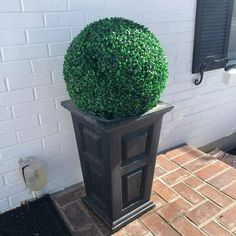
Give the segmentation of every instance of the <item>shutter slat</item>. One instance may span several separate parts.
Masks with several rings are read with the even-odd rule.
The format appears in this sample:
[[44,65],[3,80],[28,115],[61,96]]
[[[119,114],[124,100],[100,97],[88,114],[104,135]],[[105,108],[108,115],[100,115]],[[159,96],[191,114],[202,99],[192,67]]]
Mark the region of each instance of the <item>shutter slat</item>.
[[228,57],[227,56],[230,28],[231,23],[233,6],[234,0],[198,0],[197,4],[196,23],[195,30],[194,51],[192,72],[196,73],[200,72],[202,65],[205,64],[205,71],[225,67],[227,60],[223,60]]

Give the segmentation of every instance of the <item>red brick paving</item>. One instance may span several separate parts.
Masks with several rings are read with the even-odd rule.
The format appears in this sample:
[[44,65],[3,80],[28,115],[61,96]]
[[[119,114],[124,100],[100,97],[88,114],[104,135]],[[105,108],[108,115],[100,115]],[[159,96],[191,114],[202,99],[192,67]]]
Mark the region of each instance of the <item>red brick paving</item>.
[[[175,149],[157,157],[155,173],[151,198],[156,205],[154,209],[129,224],[117,232],[112,235],[116,236],[149,236],[153,235],[164,236],[229,236],[236,235],[236,170],[233,168],[224,164],[213,157],[205,154],[189,145]],[[55,196],[55,201],[63,216],[66,222],[75,236],[107,236],[111,234],[105,225],[89,210],[82,204],[81,197],[84,195],[83,188],[77,188],[70,191],[63,192]]]
[[179,236],[180,234],[174,229],[162,218],[157,214],[155,213],[153,213],[148,215],[143,218],[142,217],[142,221],[147,228],[155,235],[162,235]]
[[183,181],[183,182],[192,188],[193,188],[193,189],[198,187],[204,183],[203,181],[198,178],[194,176],[192,176],[188,178]]
[[171,222],[178,217],[184,214],[190,207],[191,209],[191,205],[186,201],[182,198],[180,198],[172,202],[167,204],[161,208],[157,210],[158,214],[164,218],[167,222]]
[[217,219],[219,223],[220,223],[230,230],[236,227],[236,206],[234,206],[223,213],[221,214],[220,215]]
[[208,181],[210,185],[211,184],[212,185],[218,189],[222,188],[236,180],[236,172],[234,168],[231,168],[229,169],[223,173]]
[[151,201],[155,203],[155,208],[157,209],[165,205],[166,203],[167,202],[158,195],[159,194],[153,193],[151,196]]
[[180,217],[174,221],[173,224],[173,225],[181,235],[186,236],[203,236],[204,234],[195,226],[191,223],[190,222],[189,220],[184,217]]
[[174,149],[166,153],[165,154],[166,157],[171,158],[175,157],[182,154],[186,153],[194,149],[192,146],[188,145],[184,145],[184,146]]
[[188,163],[182,167],[184,168],[191,172],[197,171],[197,170],[206,166],[216,161],[215,160],[215,159],[211,157],[213,156],[207,155],[203,156],[202,157],[195,160],[189,163]]
[[177,183],[178,182],[179,182],[184,179],[190,175],[188,172],[183,169],[178,169],[170,173],[168,173],[163,177],[162,178],[163,181],[169,185],[172,185]]
[[155,192],[166,201],[168,202],[178,197],[177,193],[176,193],[170,188],[166,185],[158,180],[155,180],[153,183],[153,191]]
[[130,236],[138,236],[136,235],[143,236],[151,236],[152,234],[140,221],[136,220],[132,222],[131,223],[124,227],[125,232]]
[[155,179],[161,176],[167,172],[162,168],[160,167],[155,167],[154,178]]
[[236,182],[233,183],[227,187],[222,190],[225,194],[229,196],[235,200],[236,200]]
[[233,200],[228,197],[223,193],[212,187],[208,185],[205,185],[198,190],[201,193],[213,202],[220,206],[220,207],[225,208],[234,202],[233,201]]
[[156,163],[159,167],[160,166],[166,170],[169,171],[173,170],[178,168],[178,165],[175,164],[171,161],[162,155],[160,155],[157,159]]
[[195,171],[195,175],[204,180],[206,180],[214,176],[218,173],[222,172],[224,170],[228,169],[229,167],[228,165],[222,162],[218,161],[201,169],[196,172]]
[[187,217],[193,222],[197,225],[201,225],[202,224],[213,217],[218,213],[219,213],[221,209],[214,204],[209,201],[207,201],[198,206],[186,214]]
[[231,234],[218,224],[213,221],[212,221],[203,227],[202,228],[202,229],[207,235],[212,236],[229,236],[233,234]]
[[172,188],[184,198],[194,205],[196,205],[205,200],[203,196],[202,196],[198,193],[185,184],[184,183],[180,183],[176,185]]
[[206,154],[197,149],[194,149],[192,150],[187,153],[177,156],[173,158],[172,157],[172,161],[179,165],[182,165],[189,162],[194,160]]

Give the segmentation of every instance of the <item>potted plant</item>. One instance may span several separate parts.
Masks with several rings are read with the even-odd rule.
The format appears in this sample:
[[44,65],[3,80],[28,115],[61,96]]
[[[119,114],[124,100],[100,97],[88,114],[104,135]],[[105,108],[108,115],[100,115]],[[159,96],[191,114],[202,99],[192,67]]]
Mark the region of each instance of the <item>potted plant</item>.
[[80,34],[74,38],[67,51],[65,56],[63,72],[66,84],[71,100],[61,102],[63,106],[71,112],[78,147],[86,193],[84,200],[85,204],[104,220],[111,230],[115,231],[155,206],[150,200],[151,189],[155,164],[155,160],[163,115],[172,109],[171,105],[158,101],[165,86],[168,75],[168,67],[166,58],[158,40],[146,27],[123,18],[106,18],[90,24],[82,30]]

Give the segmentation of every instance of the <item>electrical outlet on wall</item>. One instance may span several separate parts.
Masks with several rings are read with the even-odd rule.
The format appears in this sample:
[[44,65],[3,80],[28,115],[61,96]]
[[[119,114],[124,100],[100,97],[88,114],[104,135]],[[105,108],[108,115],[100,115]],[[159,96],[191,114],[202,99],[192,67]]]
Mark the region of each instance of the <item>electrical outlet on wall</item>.
[[47,181],[48,182],[46,173],[42,165],[37,161],[35,157],[29,156],[31,157],[21,158],[20,157],[19,163],[20,167],[20,171],[23,179],[26,185],[26,186],[33,195],[34,198],[36,198],[38,193],[39,192],[47,185]]

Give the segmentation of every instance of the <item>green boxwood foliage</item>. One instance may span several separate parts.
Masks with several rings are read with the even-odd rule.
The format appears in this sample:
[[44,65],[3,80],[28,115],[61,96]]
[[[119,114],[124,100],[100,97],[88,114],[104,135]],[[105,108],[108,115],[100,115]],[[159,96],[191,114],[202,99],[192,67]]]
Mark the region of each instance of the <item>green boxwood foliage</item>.
[[108,119],[120,118],[144,113],[156,105],[165,86],[168,75],[168,70],[167,61],[159,42],[154,35],[146,27],[123,18],[106,18],[90,24],[82,30],[80,34],[75,37],[69,47],[65,56],[63,73],[69,94],[72,100],[78,107],[81,111]]

